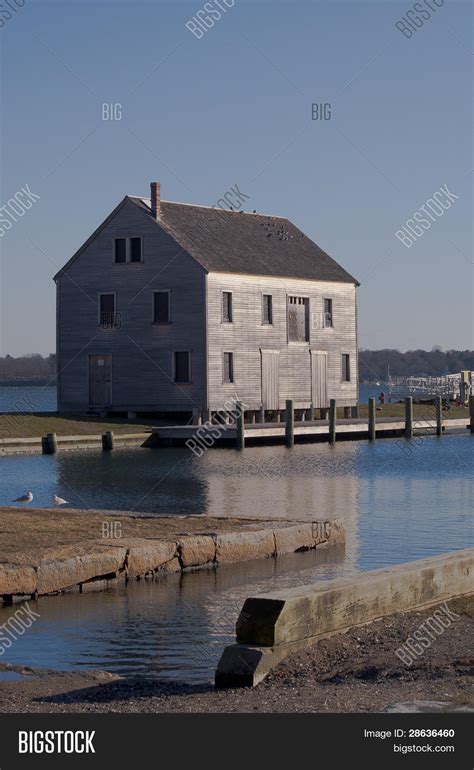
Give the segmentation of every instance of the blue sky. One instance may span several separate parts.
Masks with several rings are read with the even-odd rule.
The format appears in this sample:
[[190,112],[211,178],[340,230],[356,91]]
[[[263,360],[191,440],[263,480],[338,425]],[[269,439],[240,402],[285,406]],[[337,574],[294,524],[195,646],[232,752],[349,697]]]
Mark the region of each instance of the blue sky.
[[[148,194],[150,180],[162,181],[162,198],[211,205],[235,184],[248,196],[247,209],[286,215],[362,282],[359,295],[359,340],[362,347],[472,348],[472,54],[470,4],[448,1],[408,39],[394,25],[414,5],[409,2],[260,2],[239,0],[198,40],[185,25],[202,7],[204,2],[27,2],[0,29],[2,52],[2,205],[26,184],[40,199],[0,240],[3,255],[1,353],[52,352],[55,344],[54,275],[125,194]],[[444,184],[459,198],[409,249],[395,237],[395,231]],[[102,120],[102,103],[120,103],[122,120]],[[312,103],[331,103],[331,120],[312,120]]]

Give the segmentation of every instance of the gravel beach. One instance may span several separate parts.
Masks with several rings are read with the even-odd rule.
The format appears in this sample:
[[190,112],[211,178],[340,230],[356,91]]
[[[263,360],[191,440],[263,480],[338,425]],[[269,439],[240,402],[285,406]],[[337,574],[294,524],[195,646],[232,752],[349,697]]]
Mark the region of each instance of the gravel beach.
[[[120,678],[107,672],[60,672],[23,669],[24,677],[15,681],[0,681],[0,712],[34,713],[93,712],[141,713],[204,712],[376,712],[393,709],[407,710],[414,702],[416,710],[474,711],[473,679],[474,667],[474,601],[473,596],[448,602],[450,610],[460,616],[408,667],[394,653],[433,612],[435,608],[392,616],[318,642],[311,648],[283,661],[257,688],[216,691],[212,684],[195,686],[151,680]],[[21,672],[21,667],[13,668],[2,664],[0,668],[0,679],[4,671]]]

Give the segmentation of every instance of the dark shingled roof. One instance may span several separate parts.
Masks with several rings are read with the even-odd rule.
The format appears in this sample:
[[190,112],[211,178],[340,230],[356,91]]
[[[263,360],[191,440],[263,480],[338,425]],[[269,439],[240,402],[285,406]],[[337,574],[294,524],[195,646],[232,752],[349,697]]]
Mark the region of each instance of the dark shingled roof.
[[[358,285],[358,281],[286,218],[267,215],[232,211],[208,207],[161,201],[161,215],[158,223],[192,256],[209,272],[224,272],[281,277],[290,277],[313,280],[354,283]],[[129,196],[132,201],[151,215],[150,199]]]

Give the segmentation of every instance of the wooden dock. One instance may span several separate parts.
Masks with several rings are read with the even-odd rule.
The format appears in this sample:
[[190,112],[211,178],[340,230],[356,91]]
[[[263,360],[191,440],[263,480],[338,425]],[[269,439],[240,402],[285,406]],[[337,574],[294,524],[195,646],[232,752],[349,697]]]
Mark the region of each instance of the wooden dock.
[[[192,449],[198,447],[205,449],[217,443],[237,443],[238,431],[236,424],[223,425],[206,423],[202,425],[170,426],[153,428],[153,445],[170,446],[187,444]],[[287,441],[286,422],[271,423],[244,424],[244,442]],[[319,441],[330,441],[330,425],[329,420],[294,422],[294,437]],[[338,419],[336,423],[336,440],[369,439],[369,429],[367,419],[360,419]],[[406,425],[404,419],[387,417],[376,422],[376,437],[396,437],[405,435]],[[413,421],[414,436],[429,433],[435,433],[437,428],[436,420]],[[442,429],[466,430],[469,426],[469,418],[442,420]]]

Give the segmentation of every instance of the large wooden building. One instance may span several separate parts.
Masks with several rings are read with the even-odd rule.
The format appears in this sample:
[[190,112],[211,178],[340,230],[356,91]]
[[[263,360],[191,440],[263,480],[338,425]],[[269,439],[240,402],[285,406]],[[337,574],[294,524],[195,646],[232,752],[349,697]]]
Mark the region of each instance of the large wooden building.
[[238,398],[252,417],[270,419],[285,409],[285,399],[293,399],[296,410],[325,410],[331,397],[344,407],[356,407],[358,391],[356,280],[286,218],[160,200],[160,183],[151,183],[151,198],[126,196],[56,276],[57,297],[58,408],[63,411],[153,414],[175,412],[192,414],[196,422],[229,407]]

